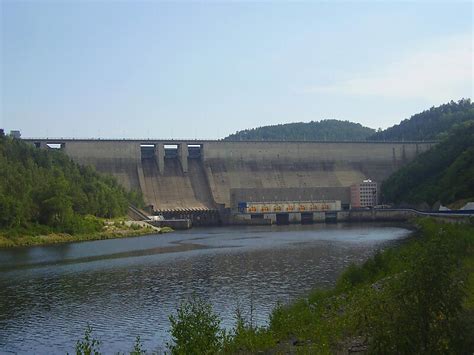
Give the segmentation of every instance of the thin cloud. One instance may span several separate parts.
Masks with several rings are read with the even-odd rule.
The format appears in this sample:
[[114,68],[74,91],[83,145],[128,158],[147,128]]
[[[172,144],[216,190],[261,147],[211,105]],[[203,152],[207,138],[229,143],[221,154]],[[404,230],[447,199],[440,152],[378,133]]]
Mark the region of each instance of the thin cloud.
[[357,96],[374,96],[406,99],[419,98],[437,101],[463,97],[471,97],[473,92],[473,47],[471,35],[461,35],[442,39],[430,45],[430,48],[423,48],[388,65],[382,70],[325,86],[317,86],[306,88],[304,92],[321,93],[347,94]]

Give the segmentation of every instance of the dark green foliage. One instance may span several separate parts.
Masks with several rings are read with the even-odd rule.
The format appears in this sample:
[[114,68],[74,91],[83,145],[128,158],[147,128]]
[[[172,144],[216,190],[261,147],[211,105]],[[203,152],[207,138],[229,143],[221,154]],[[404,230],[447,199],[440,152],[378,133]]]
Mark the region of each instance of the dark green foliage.
[[452,130],[445,139],[430,150],[420,155],[413,161],[399,170],[383,183],[382,187],[383,201],[397,203],[403,202],[412,203],[426,202],[432,204],[439,200],[445,205],[460,199],[474,198],[474,120],[465,122]]
[[76,355],[100,355],[100,346],[101,342],[92,336],[92,328],[89,324],[85,331],[83,340],[78,340],[76,344]]
[[19,140],[3,136],[0,140],[0,230],[8,230],[8,234],[36,232],[38,230],[45,232],[87,233],[100,230],[101,224],[94,219],[84,217],[88,215],[109,218],[126,214],[130,197],[136,204],[140,202],[140,195],[135,193],[127,194],[114,178],[107,176],[101,176],[89,167],[82,167],[75,163],[61,151],[37,149]]
[[198,298],[195,297],[181,304],[177,311],[177,316],[170,315],[169,319],[171,324],[171,332],[173,344],[168,344],[168,348],[171,350],[172,354],[215,354],[221,349],[225,336],[225,332],[220,327],[221,320],[213,311],[211,305]]
[[468,99],[462,99],[457,102],[451,101],[451,102],[437,107],[433,107],[428,110],[422,112],[414,115],[408,119],[403,120],[401,123],[385,130],[374,134],[368,138],[369,140],[402,141],[435,140],[444,138],[447,132],[456,125],[474,119],[474,104]]
[[[248,353],[258,352],[258,350],[267,349],[271,348],[275,344],[272,333],[265,327],[259,327],[253,324],[252,315],[250,316],[250,320],[246,320],[239,309],[236,310],[236,324],[232,331],[225,337],[225,341],[221,353],[228,354],[240,353],[243,348]],[[251,308],[251,314],[253,311]]]
[[128,192],[127,196],[129,203],[136,207],[141,208],[143,208],[145,205],[143,198],[143,194],[142,194],[141,190],[130,190],[132,191]]
[[262,127],[240,131],[230,135],[223,140],[231,141],[262,141],[283,140],[290,141],[294,140],[307,141],[334,141],[357,140],[363,140],[375,132],[375,130],[361,125],[361,124],[331,119],[329,120],[323,120],[318,122],[312,121],[308,123],[301,122],[297,123],[282,124]]
[[380,290],[369,289],[356,315],[358,328],[364,331],[366,336],[370,338],[372,352],[377,353],[410,354],[414,353],[425,354],[435,354],[460,353],[463,346],[462,307],[466,286],[466,276],[461,263],[467,240],[450,231],[451,227],[441,228],[425,223],[425,233],[421,241],[413,242],[407,250],[399,255],[404,265],[403,270],[380,282]]

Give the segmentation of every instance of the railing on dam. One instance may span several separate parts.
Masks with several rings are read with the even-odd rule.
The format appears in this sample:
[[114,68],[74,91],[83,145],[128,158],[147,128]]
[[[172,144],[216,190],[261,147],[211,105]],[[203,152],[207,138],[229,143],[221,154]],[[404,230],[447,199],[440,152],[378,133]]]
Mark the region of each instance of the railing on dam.
[[92,138],[56,137],[28,137],[20,139],[29,142],[111,142],[121,142],[136,143],[145,142],[150,143],[154,142],[159,143],[185,143],[189,144],[210,143],[264,143],[340,143],[378,143],[382,144],[387,143],[405,144],[426,143],[436,144],[440,141],[436,140],[372,140],[280,140],[273,139],[263,140],[250,140],[246,141],[230,140],[217,139],[175,138],[140,138]]

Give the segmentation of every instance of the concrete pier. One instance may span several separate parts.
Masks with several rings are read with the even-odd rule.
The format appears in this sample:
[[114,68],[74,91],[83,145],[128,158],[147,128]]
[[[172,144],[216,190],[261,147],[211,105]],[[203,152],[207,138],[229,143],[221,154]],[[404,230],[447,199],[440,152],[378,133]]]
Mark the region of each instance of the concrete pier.
[[179,161],[180,161],[183,173],[188,173],[188,145],[184,142],[179,144],[179,149],[178,153]]

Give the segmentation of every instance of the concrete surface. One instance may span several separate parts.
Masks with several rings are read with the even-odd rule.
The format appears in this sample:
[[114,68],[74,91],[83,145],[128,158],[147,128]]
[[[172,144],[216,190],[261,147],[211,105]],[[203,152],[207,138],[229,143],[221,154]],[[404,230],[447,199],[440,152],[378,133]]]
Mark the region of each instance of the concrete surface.
[[[28,142],[39,144],[41,148],[45,148],[47,143],[60,143],[65,153],[80,164],[96,166],[97,171],[114,175],[125,188],[142,190],[146,204],[152,204],[156,210],[184,208],[215,209],[217,204],[226,207],[231,207],[231,192],[246,189],[259,196],[265,196],[268,192],[295,200],[303,191],[312,191],[316,194],[317,188],[346,188],[352,184],[368,178],[380,183],[392,173],[411,160],[418,154],[429,149],[436,142],[238,142],[214,141],[122,140],[24,139]],[[201,159],[188,158],[187,144],[202,144]],[[173,159],[164,157],[163,144],[177,144],[179,154]],[[142,158],[140,144],[154,144],[156,148],[152,158]],[[324,189],[318,192],[323,194]]]

